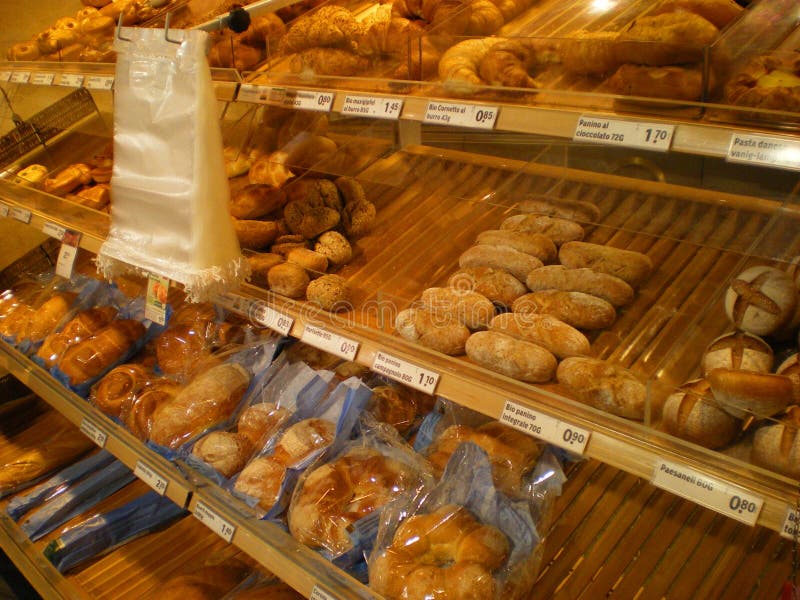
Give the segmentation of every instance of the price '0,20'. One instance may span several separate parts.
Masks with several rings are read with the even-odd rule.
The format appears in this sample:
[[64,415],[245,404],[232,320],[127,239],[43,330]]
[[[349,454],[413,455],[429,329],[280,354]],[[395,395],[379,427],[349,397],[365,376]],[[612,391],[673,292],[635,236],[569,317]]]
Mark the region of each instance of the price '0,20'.
[[738,512],[739,514],[748,513],[752,514],[756,512],[758,506],[753,502],[741,498],[737,495],[733,495],[729,502],[729,508],[734,511]]
[[585,435],[578,432],[576,432],[569,428],[566,428],[563,433],[562,436],[563,441],[568,444],[583,444],[586,438]]

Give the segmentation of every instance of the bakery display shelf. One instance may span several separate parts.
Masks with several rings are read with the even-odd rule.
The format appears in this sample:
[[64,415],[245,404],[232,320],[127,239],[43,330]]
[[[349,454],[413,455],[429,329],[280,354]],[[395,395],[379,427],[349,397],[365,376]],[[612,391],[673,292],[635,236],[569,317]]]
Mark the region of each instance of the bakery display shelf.
[[164,458],[145,448],[137,438],[92,407],[88,402],[65,388],[46,371],[3,342],[0,346],[0,366],[4,368],[41,397],[78,427],[100,446],[105,448],[149,483],[153,487],[162,486],[164,495],[180,506],[186,506],[192,489],[179,470],[171,463]]

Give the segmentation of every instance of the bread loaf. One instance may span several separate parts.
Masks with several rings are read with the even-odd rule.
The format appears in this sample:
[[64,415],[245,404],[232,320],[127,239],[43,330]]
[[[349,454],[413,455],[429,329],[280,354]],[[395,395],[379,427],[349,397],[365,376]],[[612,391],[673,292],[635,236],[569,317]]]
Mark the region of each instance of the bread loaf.
[[126,319],[120,319],[113,322],[99,331],[93,336],[69,348],[59,362],[58,367],[68,378],[70,385],[76,386],[96,378],[123,358],[137,340],[141,339],[145,333],[145,327],[138,321]]
[[171,400],[159,406],[154,413],[150,439],[155,443],[172,448],[176,448],[189,439],[230,416],[238,404],[250,384],[250,373],[239,364],[223,364],[214,367],[196,377]]
[[604,300],[581,292],[566,292],[555,290],[545,290],[524,295],[517,299],[512,306],[513,312],[520,313],[549,314],[576,328],[590,330],[607,328],[611,326],[616,318],[616,312],[613,306]]
[[626,282],[634,288],[640,286],[649,276],[653,268],[652,262],[648,256],[638,252],[620,249],[608,246],[577,241],[564,244],[559,251],[559,261],[568,268],[590,268],[597,272],[608,274],[619,278]]
[[661,14],[671,12],[675,13],[688,12],[696,14],[704,18],[713,24],[719,29],[723,28],[736,18],[742,11],[742,7],[733,0],[662,0],[650,14]]
[[545,196],[527,198],[514,207],[522,213],[532,213],[582,222],[595,223],[599,218],[599,208],[591,202]]
[[224,477],[229,478],[243,469],[250,457],[254,449],[247,437],[242,434],[223,431],[213,431],[204,436],[195,443],[192,449],[192,454],[211,466]]
[[508,272],[502,269],[496,269],[488,267],[478,267],[474,268],[462,269],[451,275],[446,285],[458,291],[473,291],[481,294],[494,303],[504,308],[510,308],[515,300],[526,293],[527,289],[524,284]]
[[61,331],[48,335],[35,355],[40,358],[48,369],[59,362],[69,347],[93,335],[112,321],[117,313],[116,309],[109,306],[98,307],[79,312],[76,316],[67,323]]
[[757,418],[766,418],[776,414],[785,409],[793,399],[793,386],[790,378],[780,375],[738,370],[717,368],[709,371],[707,375],[715,400],[721,408],[736,418],[744,419],[751,415]]
[[784,327],[794,315],[798,293],[793,281],[786,273],[775,268],[766,266],[755,266],[747,269],[733,279],[725,297],[725,309],[728,316],[737,328],[756,335],[768,335],[776,333]]
[[452,288],[429,288],[423,291],[421,299],[423,307],[432,313],[456,316],[458,320],[472,330],[485,329],[496,312],[494,306],[485,296],[473,291],[462,291]]
[[399,312],[395,321],[395,329],[400,336],[407,340],[449,355],[460,355],[464,353],[465,344],[470,335],[469,329],[459,321],[455,315],[441,315],[422,308],[411,308]]
[[756,336],[742,332],[732,332],[716,338],[707,348],[702,359],[702,370],[705,375],[713,369],[719,368],[763,372],[770,372],[774,361],[772,348],[763,340]]
[[536,383],[552,380],[556,368],[557,362],[553,354],[542,346],[495,331],[484,331],[472,334],[466,342],[465,349],[468,357],[474,362],[491,370],[521,381]]
[[557,256],[557,250],[552,240],[544,234],[528,231],[496,230],[486,230],[479,234],[476,241],[480,245],[506,246],[533,256],[537,258],[544,263],[553,262]]
[[494,317],[489,326],[489,330],[506,334],[516,338],[534,343],[548,350],[560,359],[572,356],[588,355],[590,351],[590,344],[585,335],[576,329],[551,315],[530,313],[503,313]]
[[800,477],[800,415],[797,407],[791,407],[788,412],[787,416],[779,422],[763,426],[756,430],[753,441],[752,457],[755,463],[765,466],[771,470],[777,471],[796,479]]
[[616,307],[624,306],[633,300],[634,292],[632,287],[620,278],[603,273],[597,272],[589,268],[579,268],[571,269],[561,265],[549,265],[530,271],[526,279],[526,284],[531,291],[556,290],[572,292],[582,292],[605,300]]
[[56,328],[69,312],[78,295],[71,292],[56,292],[35,310],[22,337],[33,342],[37,342],[41,341]]
[[704,378],[684,383],[678,391],[670,395],[664,403],[662,421],[665,428],[669,433],[711,449],[723,447],[732,442],[740,430],[741,424],[737,419],[720,408],[715,401],[708,382]]
[[571,357],[564,360],[559,364],[556,374],[559,383],[564,384],[574,396],[578,400],[596,408],[623,417],[638,420],[643,420],[647,395],[647,389],[644,383],[632,372],[622,367],[598,359],[583,357]]
[[542,266],[542,261],[535,257],[510,247],[479,244],[468,249],[459,257],[459,267],[464,268],[486,267],[505,270],[521,281],[525,279],[528,273],[532,270]]
[[550,238],[557,247],[567,242],[584,239],[584,230],[579,224],[572,221],[560,218],[534,214],[523,214],[509,217],[503,221],[500,227],[501,230],[522,231],[529,231],[543,234]]

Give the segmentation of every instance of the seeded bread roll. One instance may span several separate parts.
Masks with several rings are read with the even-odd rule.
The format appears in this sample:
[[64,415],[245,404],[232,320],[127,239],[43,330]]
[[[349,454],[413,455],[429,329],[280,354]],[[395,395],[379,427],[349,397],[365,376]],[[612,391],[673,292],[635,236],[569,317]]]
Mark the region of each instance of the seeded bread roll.
[[340,266],[346,264],[352,259],[353,253],[352,247],[349,241],[341,234],[335,231],[327,231],[318,238],[314,247],[314,250],[328,259],[329,263],[335,266]]
[[745,270],[732,281],[725,297],[725,310],[734,325],[741,330],[757,335],[769,335],[777,332],[783,328],[793,316],[797,300],[797,290],[790,276],[784,272],[768,266],[756,266]]
[[647,395],[646,385],[634,374],[626,369],[599,359],[584,357],[571,357],[564,360],[559,364],[556,375],[559,383],[564,384],[574,395],[576,399],[596,408],[619,416],[636,420],[643,420]]
[[532,270],[543,266],[542,261],[535,257],[510,247],[479,244],[470,248],[459,257],[459,267],[464,268],[486,267],[506,270],[520,281],[524,281],[528,273]]
[[342,276],[331,274],[327,274],[320,277],[310,282],[307,287],[306,294],[308,301],[316,304],[325,310],[334,311],[342,311],[352,309],[350,288],[346,280]]
[[526,284],[531,291],[538,291],[552,289],[567,291],[582,292],[603,299],[617,307],[626,305],[633,300],[634,293],[633,288],[621,279],[604,273],[600,273],[588,268],[582,268],[570,269],[562,265],[549,265],[530,271],[526,279]]
[[765,373],[728,369],[713,369],[707,375],[715,400],[724,410],[736,418],[743,419],[751,415],[757,418],[766,418],[776,414],[785,409],[793,399],[793,387],[791,379],[785,376]]
[[527,382],[536,383],[546,382],[552,379],[556,368],[557,362],[553,354],[541,346],[495,331],[485,331],[472,334],[466,343],[466,352],[468,357],[479,365],[512,378]]
[[582,268],[587,267],[599,272],[620,278],[635,288],[642,284],[649,276],[653,268],[652,262],[648,256],[638,252],[620,249],[608,246],[577,241],[564,244],[559,251],[559,261],[568,268]]
[[553,262],[557,256],[557,248],[550,238],[543,234],[530,231],[488,230],[478,234],[477,243],[483,245],[507,246],[536,257],[544,263]]
[[529,231],[543,234],[548,237],[558,246],[571,241],[582,240],[584,236],[584,230],[579,224],[569,220],[537,214],[523,214],[509,217],[502,222],[500,230],[523,231]]
[[458,320],[472,330],[485,329],[495,314],[495,308],[491,301],[484,296],[474,291],[463,291],[450,288],[429,288],[422,292],[421,300],[424,307],[433,313],[454,315]]
[[755,433],[753,442],[752,455],[754,462],[794,478],[800,478],[800,409],[793,407],[787,411],[787,415],[781,422],[759,428]]
[[395,326],[398,334],[405,339],[449,355],[459,355],[464,354],[465,345],[470,335],[470,330],[453,315],[443,315],[435,314],[427,310],[413,308],[400,311],[396,317]]
[[547,315],[516,313],[503,313],[493,318],[489,326],[489,330],[506,334],[516,338],[535,343],[547,349],[559,359],[575,356],[588,355],[590,351],[590,344],[586,336],[576,329],[553,316]]
[[763,340],[756,336],[742,332],[733,332],[721,336],[715,339],[706,350],[702,359],[702,368],[704,375],[716,368],[732,369],[761,372],[770,372],[773,366],[774,358],[772,348]]
[[580,329],[592,330],[608,328],[614,323],[616,316],[615,308],[603,299],[580,292],[564,292],[556,290],[544,290],[546,291],[533,292],[520,297],[511,305],[514,313],[524,313],[549,314],[574,327]]
[[486,267],[476,267],[459,270],[448,279],[447,286],[460,291],[474,291],[483,295],[496,304],[505,308],[510,308],[515,300],[526,293],[526,288],[524,284],[505,270]]
[[676,393],[669,396],[664,404],[662,421],[665,428],[669,433],[711,449],[719,448],[733,442],[742,424],[734,417],[727,413],[718,406],[711,392],[709,382],[703,378],[684,383]]
[[596,222],[599,218],[599,211],[598,207],[589,202],[578,200],[541,196],[521,201],[516,207],[520,212],[537,214],[560,218],[585,222]]

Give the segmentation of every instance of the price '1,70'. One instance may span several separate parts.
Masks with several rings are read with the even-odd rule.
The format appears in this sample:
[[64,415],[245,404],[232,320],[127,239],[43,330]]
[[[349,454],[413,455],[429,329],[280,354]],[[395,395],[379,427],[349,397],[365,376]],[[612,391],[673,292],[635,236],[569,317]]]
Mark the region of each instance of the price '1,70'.
[[657,144],[657,143],[666,141],[669,137],[669,133],[666,129],[650,128],[645,129],[645,141],[649,143]]

